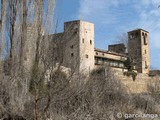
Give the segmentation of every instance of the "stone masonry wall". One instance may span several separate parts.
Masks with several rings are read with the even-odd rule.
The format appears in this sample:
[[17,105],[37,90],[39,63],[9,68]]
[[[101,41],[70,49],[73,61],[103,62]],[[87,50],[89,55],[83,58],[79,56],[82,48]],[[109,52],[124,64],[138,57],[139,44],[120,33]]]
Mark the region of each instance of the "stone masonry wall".
[[138,73],[138,74],[135,81],[133,81],[132,77],[128,77],[123,75],[123,72],[118,72],[116,71],[115,75],[116,79],[120,81],[125,88],[126,86],[127,91],[131,93],[144,93],[148,92],[148,85],[153,84],[155,84],[156,80],[160,80],[160,76],[159,78],[155,77],[151,78],[153,77],[150,77],[146,74],[142,74]]

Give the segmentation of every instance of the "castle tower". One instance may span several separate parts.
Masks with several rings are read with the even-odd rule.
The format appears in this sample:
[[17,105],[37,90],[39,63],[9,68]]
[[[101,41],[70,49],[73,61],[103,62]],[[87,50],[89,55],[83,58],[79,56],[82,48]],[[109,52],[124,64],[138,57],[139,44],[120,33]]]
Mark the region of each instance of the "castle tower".
[[65,47],[64,56],[64,64],[65,66],[70,68],[78,72],[83,73],[81,72],[87,73],[94,68],[94,24],[87,22],[79,20],[77,21],[65,22],[64,29],[64,37],[66,38],[63,38],[65,45],[62,45]]
[[142,29],[138,29],[136,30],[135,30],[128,32],[128,53],[129,55],[133,60],[136,64],[138,72],[141,73],[149,73],[150,67],[150,60],[149,43],[149,32]]

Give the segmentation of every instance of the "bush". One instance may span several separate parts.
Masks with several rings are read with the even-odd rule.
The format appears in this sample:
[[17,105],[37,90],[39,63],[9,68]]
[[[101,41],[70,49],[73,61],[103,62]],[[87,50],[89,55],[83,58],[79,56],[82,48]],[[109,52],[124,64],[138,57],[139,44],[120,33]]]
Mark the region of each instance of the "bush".
[[131,76],[132,76],[133,81],[135,81],[137,74],[136,72],[132,71],[127,71],[123,73],[123,75],[128,77]]

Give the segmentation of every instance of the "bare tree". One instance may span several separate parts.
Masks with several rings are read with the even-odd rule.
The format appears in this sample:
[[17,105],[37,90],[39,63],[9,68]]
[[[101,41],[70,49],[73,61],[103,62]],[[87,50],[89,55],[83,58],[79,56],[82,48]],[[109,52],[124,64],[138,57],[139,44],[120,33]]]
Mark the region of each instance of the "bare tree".
[[122,33],[121,35],[117,36],[117,38],[115,42],[118,43],[123,43],[126,47],[128,50],[128,37],[127,33]]
[[[35,76],[29,76],[34,74],[37,69],[36,70],[33,68],[38,68],[40,59],[40,45],[42,41],[41,42],[42,33],[41,31],[43,24],[46,20],[42,19],[43,18],[44,8],[44,2],[50,1],[48,2],[53,4],[49,4],[45,6],[47,8],[54,8],[53,6],[51,7],[47,7],[54,4],[54,0],[37,0],[33,1],[29,0],[22,0],[24,1],[18,0],[2,0],[1,15],[1,34],[0,55],[1,69],[0,76],[2,76],[1,83],[1,87],[3,88],[1,91],[2,95],[6,96],[2,98],[1,104],[3,112],[1,112],[5,114],[12,117],[17,114],[21,114],[24,109],[25,101],[30,99],[33,96],[29,95],[28,89],[30,77],[31,78],[35,80],[32,80],[37,82]],[[24,63],[27,56],[28,40],[32,41],[28,38],[29,36],[28,34],[27,36],[28,30],[28,25],[30,24],[35,24],[37,33],[38,33],[36,41],[36,48],[34,61],[30,62],[35,66],[32,66],[33,70],[31,71],[27,69]],[[29,20],[35,18],[34,23],[33,22]],[[30,10],[31,6],[33,7],[33,11]],[[7,99],[5,97],[8,97],[8,101],[3,101]],[[39,115],[35,115],[35,119],[39,119],[36,117]],[[3,70],[3,66],[5,66],[5,71]],[[42,84],[38,81],[37,85],[38,84]],[[43,76],[44,76],[44,71],[42,72]],[[3,43],[8,43],[7,45]],[[36,98],[36,102],[37,100],[39,98]],[[16,109],[11,109],[13,108],[18,108]],[[28,33],[31,34],[35,34],[33,33]],[[35,13],[35,16],[31,16],[34,15]],[[53,12],[52,14],[53,17]],[[1,64],[4,63],[6,64]],[[5,87],[8,86],[10,87]]]
[[[112,119],[115,113],[121,110],[125,112],[132,112],[136,107],[142,105],[136,101],[144,100],[137,97],[135,101],[132,101],[133,97],[127,93],[124,86],[115,78],[111,69],[107,67],[102,67],[91,72],[89,77],[82,74],[75,75],[73,70],[71,70],[62,66],[64,52],[59,46],[65,46],[65,42],[56,42],[60,40],[53,36],[53,42],[49,38],[49,33],[51,33],[53,21],[52,20],[54,8],[55,0],[1,0],[3,4],[1,8],[2,13],[1,22],[1,35],[0,54],[1,58],[0,61],[1,65],[0,74],[0,119],[6,118],[9,119],[31,119],[38,120],[50,118],[53,119],[72,119],[76,120],[99,119]],[[61,53],[62,58],[59,63],[59,65],[56,64],[55,53],[57,51]],[[60,39],[65,39],[66,36],[61,35]],[[46,35],[44,35],[44,31],[47,31]],[[71,39],[72,35],[71,36],[66,39]],[[5,71],[9,71],[7,75]],[[145,103],[149,102],[146,99]],[[2,66],[6,69],[4,71]],[[69,35],[70,31],[67,31]],[[145,110],[145,104],[143,108]],[[140,110],[140,107],[136,108]]]

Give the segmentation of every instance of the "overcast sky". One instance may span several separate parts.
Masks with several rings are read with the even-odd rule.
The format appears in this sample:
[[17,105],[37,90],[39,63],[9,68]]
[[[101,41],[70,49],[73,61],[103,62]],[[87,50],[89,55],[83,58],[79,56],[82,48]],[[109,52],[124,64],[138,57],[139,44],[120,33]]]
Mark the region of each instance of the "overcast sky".
[[160,8],[157,7],[160,5],[160,0],[57,0],[56,14],[56,18],[60,21],[59,24],[59,31],[62,31],[63,27],[63,22],[68,21],[76,20],[79,19],[91,22],[95,24],[95,47],[98,48],[103,49],[107,49],[108,44],[114,44],[117,40],[117,36],[118,36],[131,30],[138,29],[136,28],[141,28],[146,30],[149,32],[149,36],[151,63],[151,67],[155,69],[160,69]]

